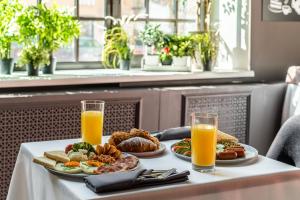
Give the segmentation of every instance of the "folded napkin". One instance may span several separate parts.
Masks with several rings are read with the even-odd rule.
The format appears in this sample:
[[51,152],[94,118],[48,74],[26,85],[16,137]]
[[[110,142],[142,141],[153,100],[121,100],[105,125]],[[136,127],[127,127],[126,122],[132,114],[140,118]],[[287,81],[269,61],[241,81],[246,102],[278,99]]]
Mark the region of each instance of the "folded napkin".
[[142,169],[138,169],[138,170],[126,172],[119,172],[96,175],[89,176],[84,178],[87,187],[96,193],[109,192],[113,191],[124,190],[133,188],[149,186],[169,184],[174,183],[186,181],[188,180],[189,171],[184,171],[178,174],[175,169],[158,171]]
[[191,136],[191,134],[190,127],[188,126],[184,127],[179,127],[175,128],[167,129],[157,134],[156,137],[160,140],[158,141],[174,140],[179,139],[190,138]]

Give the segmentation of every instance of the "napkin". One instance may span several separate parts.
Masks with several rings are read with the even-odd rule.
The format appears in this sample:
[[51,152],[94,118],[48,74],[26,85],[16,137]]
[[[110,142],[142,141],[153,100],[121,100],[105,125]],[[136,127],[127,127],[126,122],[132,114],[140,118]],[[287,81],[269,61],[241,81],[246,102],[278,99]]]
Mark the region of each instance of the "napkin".
[[167,173],[171,170],[165,170],[161,173],[156,173],[155,170],[137,169],[139,170],[124,172],[120,172],[110,173],[98,175],[92,175],[84,178],[87,187],[96,193],[110,192],[115,191],[124,190],[134,188],[150,186],[168,184],[186,181],[188,180],[189,171],[184,171],[178,174],[175,169],[175,171],[170,171],[173,173]]
[[160,140],[158,141],[174,140],[179,139],[190,138],[191,136],[190,127],[188,126],[184,127],[179,127],[175,128],[167,129],[157,134],[156,137]]

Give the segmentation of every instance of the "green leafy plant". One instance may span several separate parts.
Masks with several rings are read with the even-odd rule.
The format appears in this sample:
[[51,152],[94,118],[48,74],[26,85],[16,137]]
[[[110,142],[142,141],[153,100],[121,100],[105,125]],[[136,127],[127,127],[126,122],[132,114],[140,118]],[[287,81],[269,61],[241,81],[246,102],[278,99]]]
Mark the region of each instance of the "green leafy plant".
[[37,68],[41,65],[45,64],[49,64],[49,54],[47,50],[43,48],[39,48],[38,46],[27,46],[27,47],[22,49],[20,56],[19,63],[21,65],[31,64],[34,68]]
[[109,68],[116,68],[120,65],[119,64],[120,59],[126,60],[130,60],[131,56],[131,50],[129,46],[129,43],[127,34],[124,29],[120,26],[116,26],[111,29],[107,30],[105,36],[105,44],[102,56],[102,60],[105,66]]
[[192,38],[194,42],[194,44],[198,49],[200,53],[200,57],[203,65],[206,66],[214,60],[216,56],[217,50],[216,40],[214,36],[214,33],[210,32],[206,32],[198,34],[192,36]]
[[22,42],[26,45],[30,45],[33,42],[38,44],[39,48],[43,48],[47,50],[51,53],[57,50],[62,46],[67,44],[72,41],[73,38],[79,36],[80,30],[78,21],[76,20],[70,15],[66,11],[62,11],[58,9],[57,5],[55,5],[51,8],[49,8],[44,4],[40,3],[35,6],[30,6],[25,9],[23,13],[19,16],[18,21],[20,28],[20,33]]
[[39,41],[43,47],[49,50],[49,52],[53,52],[57,50],[64,45],[66,45],[71,42],[74,38],[79,36],[80,32],[79,24],[78,20],[76,20],[69,14],[65,11],[62,11],[58,9],[57,5],[55,5],[51,8],[49,8],[44,4],[38,4],[37,8],[38,7],[40,19],[43,25],[43,30],[40,30],[39,34]]
[[157,49],[158,43],[162,41],[164,33],[159,29],[160,27],[160,25],[155,25],[147,24],[145,27],[145,29],[139,33],[139,37],[142,41],[142,42],[148,46],[155,46]]
[[174,56],[178,57],[189,56],[193,57],[194,55],[195,49],[193,43],[193,42],[190,36],[182,36],[172,35],[170,39],[170,43],[171,51],[173,55]]
[[18,42],[19,37],[17,29],[18,29],[16,22],[17,17],[19,12],[22,10],[22,5],[17,1],[19,0],[1,0],[0,3],[0,59],[7,59],[11,58],[11,43],[14,42]]

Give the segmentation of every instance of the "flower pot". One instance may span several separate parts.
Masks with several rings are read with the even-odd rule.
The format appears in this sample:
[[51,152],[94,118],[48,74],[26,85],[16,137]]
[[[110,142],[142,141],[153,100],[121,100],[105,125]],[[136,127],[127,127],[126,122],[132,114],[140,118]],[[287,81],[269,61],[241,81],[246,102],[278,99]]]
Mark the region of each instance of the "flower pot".
[[39,67],[38,66],[34,66],[33,63],[29,63],[28,65],[27,63],[27,70],[28,76],[38,76],[39,74]]
[[145,63],[145,65],[154,66],[158,66],[160,62],[159,60],[159,56],[157,55],[147,55],[144,57]]
[[173,66],[186,66],[188,65],[188,61],[189,57],[188,56],[185,56],[181,57],[173,57]]
[[212,60],[207,61],[209,62],[202,62],[203,67],[203,71],[212,71],[212,62],[213,64]]
[[161,60],[161,64],[164,65],[172,65],[173,60],[172,59],[172,58],[169,59]]
[[45,65],[42,70],[43,72],[43,74],[54,74],[54,72],[56,68],[57,61],[56,57],[55,57],[51,55],[50,58],[50,63],[49,65]]
[[130,68],[130,60],[125,60],[121,59],[120,62],[120,69],[123,70],[129,70]]
[[14,62],[13,58],[4,58],[6,59],[1,59],[0,62],[1,74],[5,74],[7,75],[12,74],[14,66]]

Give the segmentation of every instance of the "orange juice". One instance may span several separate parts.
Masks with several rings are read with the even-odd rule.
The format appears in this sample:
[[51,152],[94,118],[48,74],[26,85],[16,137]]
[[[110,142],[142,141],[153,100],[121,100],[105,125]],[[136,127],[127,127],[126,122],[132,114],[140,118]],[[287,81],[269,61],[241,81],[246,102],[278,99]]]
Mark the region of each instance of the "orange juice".
[[197,124],[199,125],[194,125],[191,130],[191,134],[192,156],[192,162],[194,165],[206,167],[213,166],[215,165],[216,149],[216,140],[217,130],[215,126],[206,124]]
[[103,124],[103,113],[100,111],[85,111],[81,113],[81,124],[82,140],[85,142],[87,142],[93,145],[100,144],[101,144],[102,140]]

